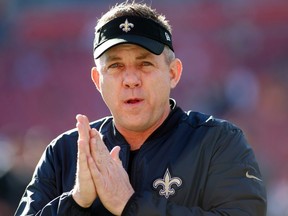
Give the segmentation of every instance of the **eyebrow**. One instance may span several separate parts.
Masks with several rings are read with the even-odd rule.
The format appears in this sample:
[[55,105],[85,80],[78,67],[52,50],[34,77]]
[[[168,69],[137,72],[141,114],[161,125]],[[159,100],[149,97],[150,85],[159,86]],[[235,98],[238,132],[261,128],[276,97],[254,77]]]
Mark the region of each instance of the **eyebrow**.
[[[141,55],[136,56],[137,61],[138,60],[142,60],[152,56],[152,52],[151,54],[148,50],[146,53],[146,51],[142,53],[139,54]],[[123,58],[116,55],[118,54],[115,55],[108,55],[106,61],[108,62],[121,60]]]
[[106,59],[106,62],[117,61],[117,60],[121,60],[121,58],[116,55],[108,55]]
[[152,56],[152,52],[151,54],[148,50],[147,52],[144,52],[140,54],[140,55],[135,58],[139,60],[146,59],[147,57],[151,57]]

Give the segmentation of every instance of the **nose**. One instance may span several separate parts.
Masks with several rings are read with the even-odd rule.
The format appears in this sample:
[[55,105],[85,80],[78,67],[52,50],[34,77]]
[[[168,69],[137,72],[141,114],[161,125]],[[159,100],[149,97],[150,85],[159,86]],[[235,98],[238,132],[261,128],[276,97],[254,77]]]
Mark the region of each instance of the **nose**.
[[134,70],[135,71],[127,71],[124,73],[123,80],[123,84],[125,88],[136,88],[141,86],[141,78],[139,72],[138,72]]

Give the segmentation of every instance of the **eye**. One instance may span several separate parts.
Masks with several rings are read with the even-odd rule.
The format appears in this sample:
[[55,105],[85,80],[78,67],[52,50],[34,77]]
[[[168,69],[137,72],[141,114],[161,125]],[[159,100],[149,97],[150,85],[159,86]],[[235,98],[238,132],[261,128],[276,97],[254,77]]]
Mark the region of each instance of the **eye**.
[[108,68],[113,68],[111,69],[115,68],[118,68],[122,66],[122,64],[118,63],[114,63],[110,65],[109,64]]
[[143,63],[142,61],[142,66],[152,66],[153,64],[151,62],[145,61]]

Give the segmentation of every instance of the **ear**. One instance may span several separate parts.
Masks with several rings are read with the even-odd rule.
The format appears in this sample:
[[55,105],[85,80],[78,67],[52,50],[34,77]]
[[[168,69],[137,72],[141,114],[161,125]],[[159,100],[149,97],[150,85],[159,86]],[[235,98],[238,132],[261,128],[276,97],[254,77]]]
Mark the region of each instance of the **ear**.
[[92,67],[91,72],[91,78],[96,87],[99,92],[101,92],[100,79],[100,75],[96,67]]
[[178,83],[180,80],[182,73],[182,69],[183,69],[181,60],[177,58],[173,60],[170,65],[170,86],[171,88],[175,88]]

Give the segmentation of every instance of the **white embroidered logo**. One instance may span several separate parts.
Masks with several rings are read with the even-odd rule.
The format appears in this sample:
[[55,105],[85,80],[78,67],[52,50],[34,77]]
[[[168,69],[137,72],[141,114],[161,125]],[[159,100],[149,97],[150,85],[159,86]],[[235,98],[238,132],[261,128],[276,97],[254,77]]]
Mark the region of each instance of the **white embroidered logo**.
[[166,32],[165,31],[165,36],[167,41],[171,41],[171,39],[168,33]]
[[246,172],[246,177],[252,179],[258,180],[259,181],[263,181],[261,179],[253,175],[249,174],[249,171]]
[[160,189],[159,193],[161,196],[165,196],[166,199],[168,199],[170,195],[176,194],[175,193],[175,189],[171,187],[171,186],[175,184],[178,188],[179,187],[182,185],[182,181],[180,178],[176,177],[171,178],[171,177],[168,167],[164,175],[163,179],[157,179],[153,182],[153,186],[156,190],[159,186],[162,186],[162,189]]
[[127,33],[127,32],[131,30],[132,27],[133,29],[134,25],[133,23],[129,23],[128,19],[126,19],[124,23],[120,24],[119,27],[120,28],[125,32]]

